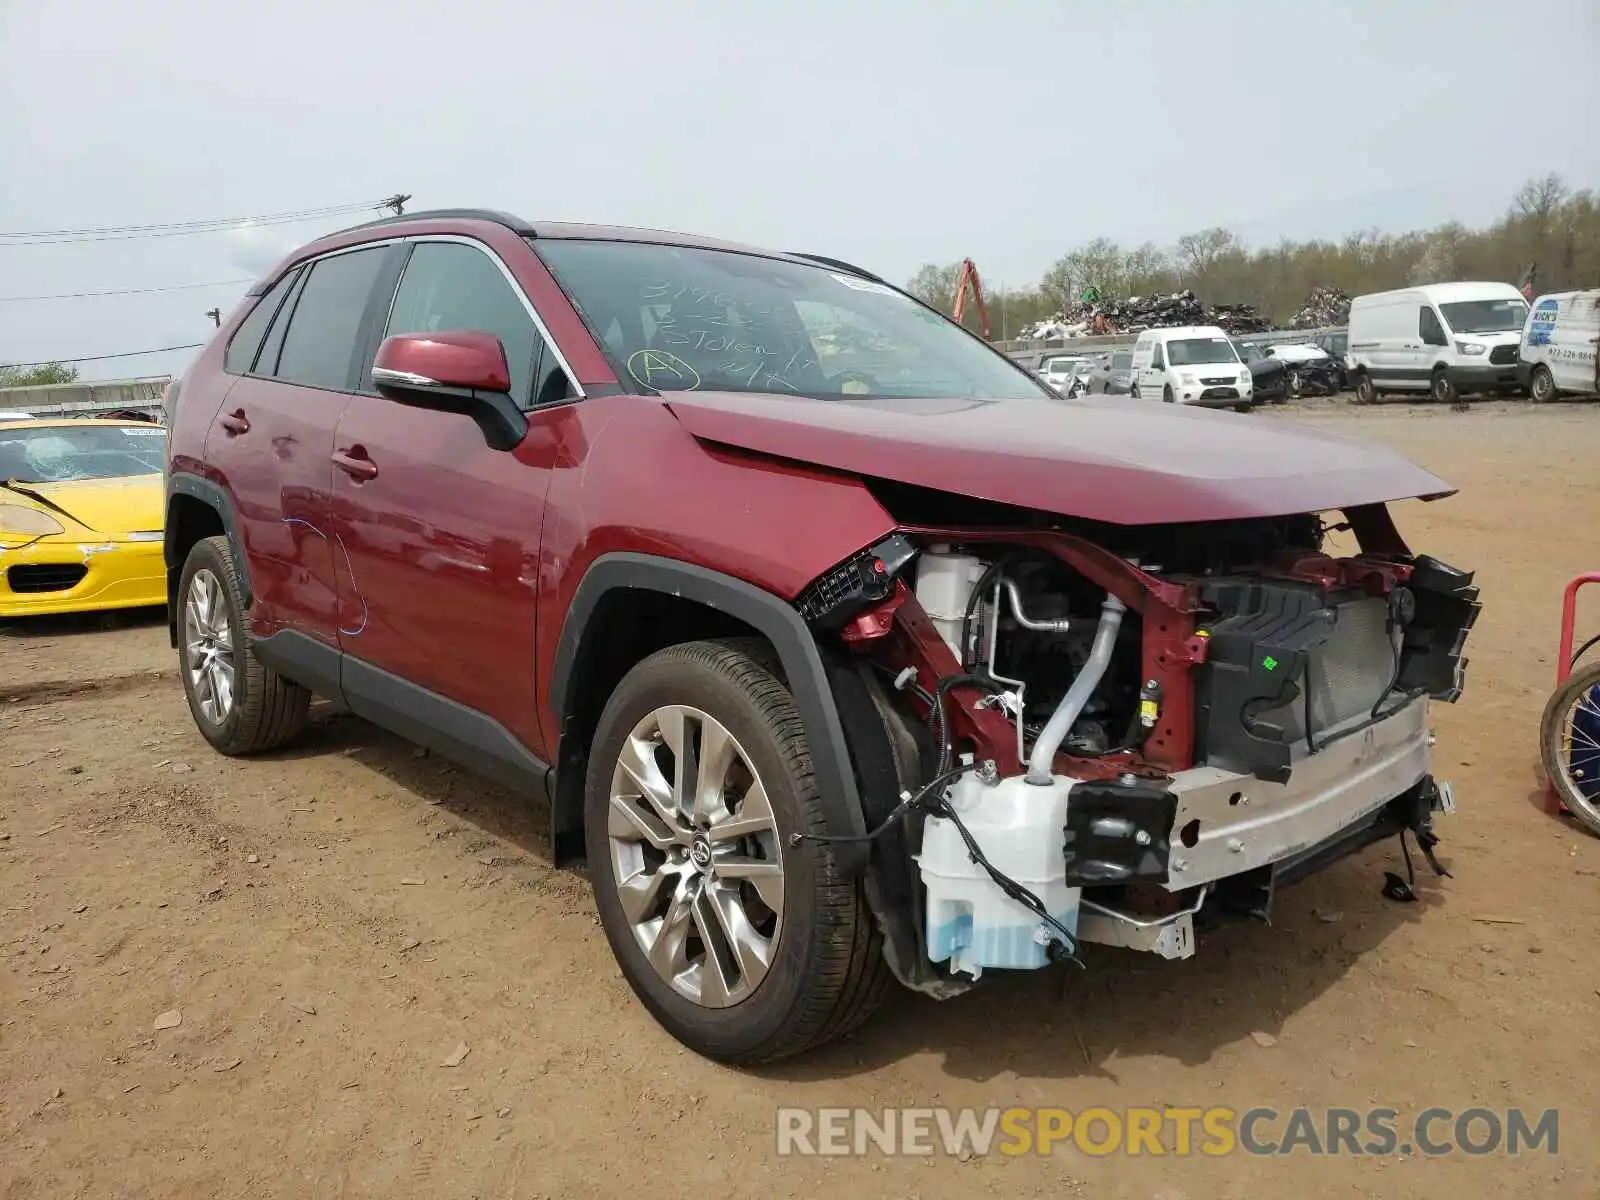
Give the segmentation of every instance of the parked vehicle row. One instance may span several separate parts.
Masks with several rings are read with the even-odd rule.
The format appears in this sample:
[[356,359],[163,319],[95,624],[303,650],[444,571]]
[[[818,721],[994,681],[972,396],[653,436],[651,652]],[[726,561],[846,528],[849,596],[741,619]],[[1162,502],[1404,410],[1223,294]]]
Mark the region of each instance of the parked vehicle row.
[[[1526,395],[1539,402],[1563,395],[1600,392],[1596,347],[1600,339],[1600,290],[1556,293],[1540,296],[1531,308],[1518,290],[1503,283],[1464,282],[1421,286],[1354,298],[1348,329],[1322,333],[1311,341],[1262,342],[1235,338],[1233,347],[1252,374],[1252,402],[1276,401],[1280,384],[1272,362],[1284,364],[1284,396],[1329,395],[1354,388],[1360,401],[1369,403],[1383,393],[1420,394],[1444,403],[1472,394]],[[1141,333],[1132,347],[1103,351],[1085,378],[1085,392],[1123,394],[1107,364],[1110,356],[1128,354],[1139,359],[1129,376],[1128,391],[1181,403],[1247,408],[1243,400],[1199,383],[1184,384],[1184,373],[1167,364],[1166,342],[1189,331],[1157,329]],[[1082,356],[1055,355],[1055,362],[1081,364]]]

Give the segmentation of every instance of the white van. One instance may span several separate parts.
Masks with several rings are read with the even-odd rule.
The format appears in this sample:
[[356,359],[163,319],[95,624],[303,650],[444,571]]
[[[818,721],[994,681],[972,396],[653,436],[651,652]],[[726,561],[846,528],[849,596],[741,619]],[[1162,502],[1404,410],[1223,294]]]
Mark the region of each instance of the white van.
[[1600,290],[1548,294],[1538,298],[1530,311],[1520,344],[1520,380],[1534,401],[1542,402],[1556,398],[1560,393],[1600,393]]
[[1355,297],[1350,308],[1346,369],[1361,402],[1370,402],[1383,392],[1423,392],[1444,403],[1462,394],[1518,389],[1518,348],[1529,307],[1518,289],[1506,283],[1459,282],[1423,286]]
[[1231,339],[1217,326],[1197,326],[1146,330],[1138,335],[1132,359],[1132,396],[1207,407],[1229,407],[1244,413],[1252,407],[1252,377],[1249,367],[1241,360]]

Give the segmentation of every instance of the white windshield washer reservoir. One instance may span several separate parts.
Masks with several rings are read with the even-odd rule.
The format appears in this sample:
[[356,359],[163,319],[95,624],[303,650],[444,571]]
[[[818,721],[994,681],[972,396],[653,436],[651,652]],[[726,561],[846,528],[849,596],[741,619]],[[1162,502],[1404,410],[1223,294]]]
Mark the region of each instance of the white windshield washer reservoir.
[[[934,962],[949,961],[951,969],[977,978],[985,968],[1036,969],[1048,963],[1047,946],[1052,939],[1039,916],[1005,894],[973,858],[953,820],[932,816],[925,823],[921,853],[916,857],[927,894],[925,937],[928,958]],[[988,785],[969,772],[951,788],[951,805],[994,868],[1039,896],[1052,916],[1069,932],[1076,933],[1081,889],[1065,885],[1065,830],[1068,794],[1077,781],[1059,775],[1047,786],[1029,784],[1019,775]]]

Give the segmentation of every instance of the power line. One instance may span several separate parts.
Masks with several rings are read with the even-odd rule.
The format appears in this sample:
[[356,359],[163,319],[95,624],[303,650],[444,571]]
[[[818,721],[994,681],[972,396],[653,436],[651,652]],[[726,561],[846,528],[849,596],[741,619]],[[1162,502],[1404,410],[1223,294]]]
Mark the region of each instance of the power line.
[[102,361],[199,348],[206,343],[187,344],[100,355],[57,358],[35,362],[21,363],[0,363],[0,367],[15,369],[34,368],[62,364]]
[[16,296],[0,296],[0,303],[88,298],[157,293],[200,289],[212,287],[235,286],[253,283],[254,279],[244,278],[229,280],[173,285],[88,292]]
[[142,225],[109,226],[54,230],[0,232],[0,246],[47,245],[172,237],[227,231],[242,228],[281,225],[355,214],[385,208],[394,209],[410,197],[397,195],[378,202],[348,204],[249,216]]
[[75,228],[35,231],[0,232],[0,237],[50,237],[135,232],[175,229],[186,229],[204,226],[227,225],[259,220],[272,220],[316,215],[332,211],[377,206],[365,204],[341,204],[237,217],[199,219],[175,222]]

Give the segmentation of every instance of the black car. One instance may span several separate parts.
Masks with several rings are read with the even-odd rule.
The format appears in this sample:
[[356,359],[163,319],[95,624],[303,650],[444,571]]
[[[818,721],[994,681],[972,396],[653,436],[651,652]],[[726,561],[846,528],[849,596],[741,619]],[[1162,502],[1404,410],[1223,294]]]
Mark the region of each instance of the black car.
[[1268,356],[1261,346],[1253,342],[1236,340],[1234,344],[1241,359],[1250,369],[1252,377],[1252,397],[1255,403],[1283,404],[1288,397],[1288,372],[1283,361]]
[[1316,338],[1313,344],[1324,351],[1330,357],[1335,387],[1340,391],[1346,390],[1348,383],[1345,361],[1348,350],[1348,332],[1341,332],[1323,334]]

